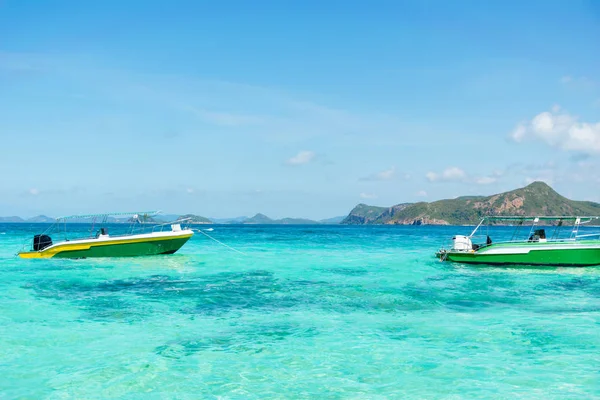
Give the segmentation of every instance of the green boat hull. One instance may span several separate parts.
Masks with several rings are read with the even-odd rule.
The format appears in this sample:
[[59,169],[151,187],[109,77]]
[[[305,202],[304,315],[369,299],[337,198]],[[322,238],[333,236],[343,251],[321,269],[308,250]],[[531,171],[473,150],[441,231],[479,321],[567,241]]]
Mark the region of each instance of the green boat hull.
[[103,257],[123,257],[146,256],[165,254],[173,254],[183,246],[189,239],[189,237],[184,238],[170,239],[141,242],[113,244],[106,246],[93,246],[85,250],[68,250],[57,253],[53,258],[80,258]]
[[549,266],[591,266],[600,265],[600,242],[583,245],[562,245],[555,248],[545,245],[532,245],[528,244],[518,245],[501,245],[503,244],[488,246],[481,250],[473,252],[456,252],[450,251],[441,255],[444,260],[461,263],[476,264],[507,265],[505,264],[522,265]]

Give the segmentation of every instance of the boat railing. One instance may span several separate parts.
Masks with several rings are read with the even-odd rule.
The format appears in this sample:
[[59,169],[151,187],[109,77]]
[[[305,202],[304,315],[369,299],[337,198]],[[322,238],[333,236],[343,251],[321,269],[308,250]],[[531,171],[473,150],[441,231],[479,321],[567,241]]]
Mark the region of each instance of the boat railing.
[[[587,217],[562,217],[557,217],[484,217],[467,238],[471,239],[469,245],[462,240],[458,242],[456,236],[452,241],[446,242],[438,252],[438,256],[452,252],[469,253],[500,245],[522,245],[541,246],[562,243],[572,245],[576,243],[587,244],[591,241],[600,240],[600,232],[591,232],[587,229],[598,229],[598,226],[582,227],[587,224],[600,220],[599,216]],[[512,232],[508,230],[497,230],[495,224],[484,224],[490,220],[494,221],[504,220],[517,222],[506,227],[513,227]],[[531,225],[523,225],[523,221],[531,221]],[[573,221],[573,225],[563,223],[563,221]],[[547,223],[552,220],[557,220],[557,224]],[[544,230],[550,233],[547,237]],[[499,229],[504,225],[497,225]]]
[[154,225],[153,230],[152,228],[152,233],[157,232],[163,232],[163,231],[166,226],[170,226],[183,223],[191,220],[193,218],[189,217],[191,218],[186,218],[180,219],[173,221]]
[[594,237],[600,237],[600,232],[597,232],[597,233],[581,235],[579,235],[575,238],[579,238]]
[[473,245],[477,245],[476,249],[479,250],[490,247],[500,245],[521,244],[525,244],[542,245],[550,243],[566,243],[581,242],[588,238],[600,237],[600,231],[599,233],[580,235],[576,237],[568,238],[553,238],[542,240],[529,240],[525,239],[517,240],[504,240],[494,241],[489,244],[485,242],[486,236],[484,236],[484,241],[480,244],[473,240]]
[[[99,234],[101,228],[106,227],[107,223],[96,223],[92,222],[92,229],[88,229],[79,231],[70,231],[66,228],[65,219],[60,219],[40,234],[43,235],[48,235],[52,237],[54,244],[64,242],[68,242],[98,238]],[[167,226],[175,224],[182,224],[192,219],[186,218],[174,221],[161,223],[149,222],[130,223],[128,228],[125,223],[117,225],[124,225],[119,232],[108,232],[109,238],[120,238],[135,235],[159,232],[163,232]],[[21,247],[20,252],[33,251],[32,239],[28,238]]]

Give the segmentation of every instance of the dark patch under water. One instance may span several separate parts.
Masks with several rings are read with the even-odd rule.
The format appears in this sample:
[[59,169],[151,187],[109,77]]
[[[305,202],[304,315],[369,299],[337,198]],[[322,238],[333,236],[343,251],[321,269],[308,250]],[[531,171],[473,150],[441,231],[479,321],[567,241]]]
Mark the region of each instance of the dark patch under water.
[[[223,273],[181,278],[165,275],[155,275],[146,277],[105,281],[97,283],[76,279],[47,279],[28,284],[27,287],[34,290],[37,296],[72,302],[82,309],[82,318],[130,321],[141,319],[153,312],[153,303],[165,304],[171,311],[186,314],[212,316],[220,316],[235,312],[260,309],[266,312],[280,312],[296,308],[320,308],[330,312],[345,313],[359,311],[392,313],[396,312],[445,308],[457,312],[483,311],[492,307],[508,307],[527,308],[539,313],[597,311],[600,307],[600,303],[574,307],[561,307],[554,301],[548,306],[535,302],[539,291],[559,297],[566,291],[583,290],[596,298],[600,297],[600,279],[596,277],[558,278],[547,283],[543,287],[516,285],[517,276],[499,273],[442,274],[425,278],[421,281],[405,283],[397,287],[389,286],[377,287],[331,281],[304,279],[279,279],[271,272],[263,270],[251,270],[246,272]],[[328,273],[360,276],[367,271],[359,268],[329,268]]]
[[[86,317],[104,318],[115,314],[115,310],[127,314],[128,310],[136,309],[130,314],[141,315],[144,311],[139,309],[145,300],[161,302],[175,308],[180,312],[192,314],[220,315],[233,311],[259,308],[264,309],[280,310],[310,303],[312,299],[303,293],[310,287],[327,285],[326,282],[306,280],[276,280],[271,272],[257,270],[241,273],[223,273],[188,279],[179,279],[164,275],[157,275],[141,278],[107,281],[99,283],[92,283],[79,280],[43,280],[27,286],[34,289],[37,296],[74,302],[86,309]],[[189,300],[194,304],[189,306]]]
[[571,278],[566,278],[549,282],[539,286],[538,290],[549,290],[569,292],[580,290],[590,294],[594,294],[600,297],[600,278],[596,277],[573,277]]

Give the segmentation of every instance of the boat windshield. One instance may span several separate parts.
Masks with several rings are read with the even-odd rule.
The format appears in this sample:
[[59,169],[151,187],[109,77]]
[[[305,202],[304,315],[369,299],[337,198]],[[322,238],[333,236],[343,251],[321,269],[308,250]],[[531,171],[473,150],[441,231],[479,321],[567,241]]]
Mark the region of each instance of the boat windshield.
[[474,229],[469,237],[476,247],[487,246],[493,243],[516,242],[542,243],[581,240],[600,240],[600,217],[562,217],[489,217],[483,218],[478,226]]

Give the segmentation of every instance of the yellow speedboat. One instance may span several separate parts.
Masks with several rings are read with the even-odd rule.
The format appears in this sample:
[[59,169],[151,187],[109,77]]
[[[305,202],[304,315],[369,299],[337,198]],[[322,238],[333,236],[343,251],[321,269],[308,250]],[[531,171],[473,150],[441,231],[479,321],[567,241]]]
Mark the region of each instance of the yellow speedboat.
[[[139,216],[141,213],[116,213],[113,214],[79,215],[58,218],[55,223],[43,233],[34,236],[31,246],[28,250],[17,253],[22,258],[68,258],[145,256],[176,253],[193,235],[192,229],[182,228],[181,224],[184,220],[163,224],[145,224]],[[131,215],[129,221],[132,225],[126,234],[110,235],[107,226],[110,217]],[[88,237],[82,237],[68,238],[66,227],[69,221],[75,222],[91,220],[92,228]],[[54,242],[51,235],[58,234],[64,238],[60,241]],[[102,220],[95,234],[93,233],[97,220]],[[151,232],[143,232],[144,228],[152,227]],[[148,219],[149,213],[144,213],[144,219]],[[164,230],[168,225],[171,230]]]

